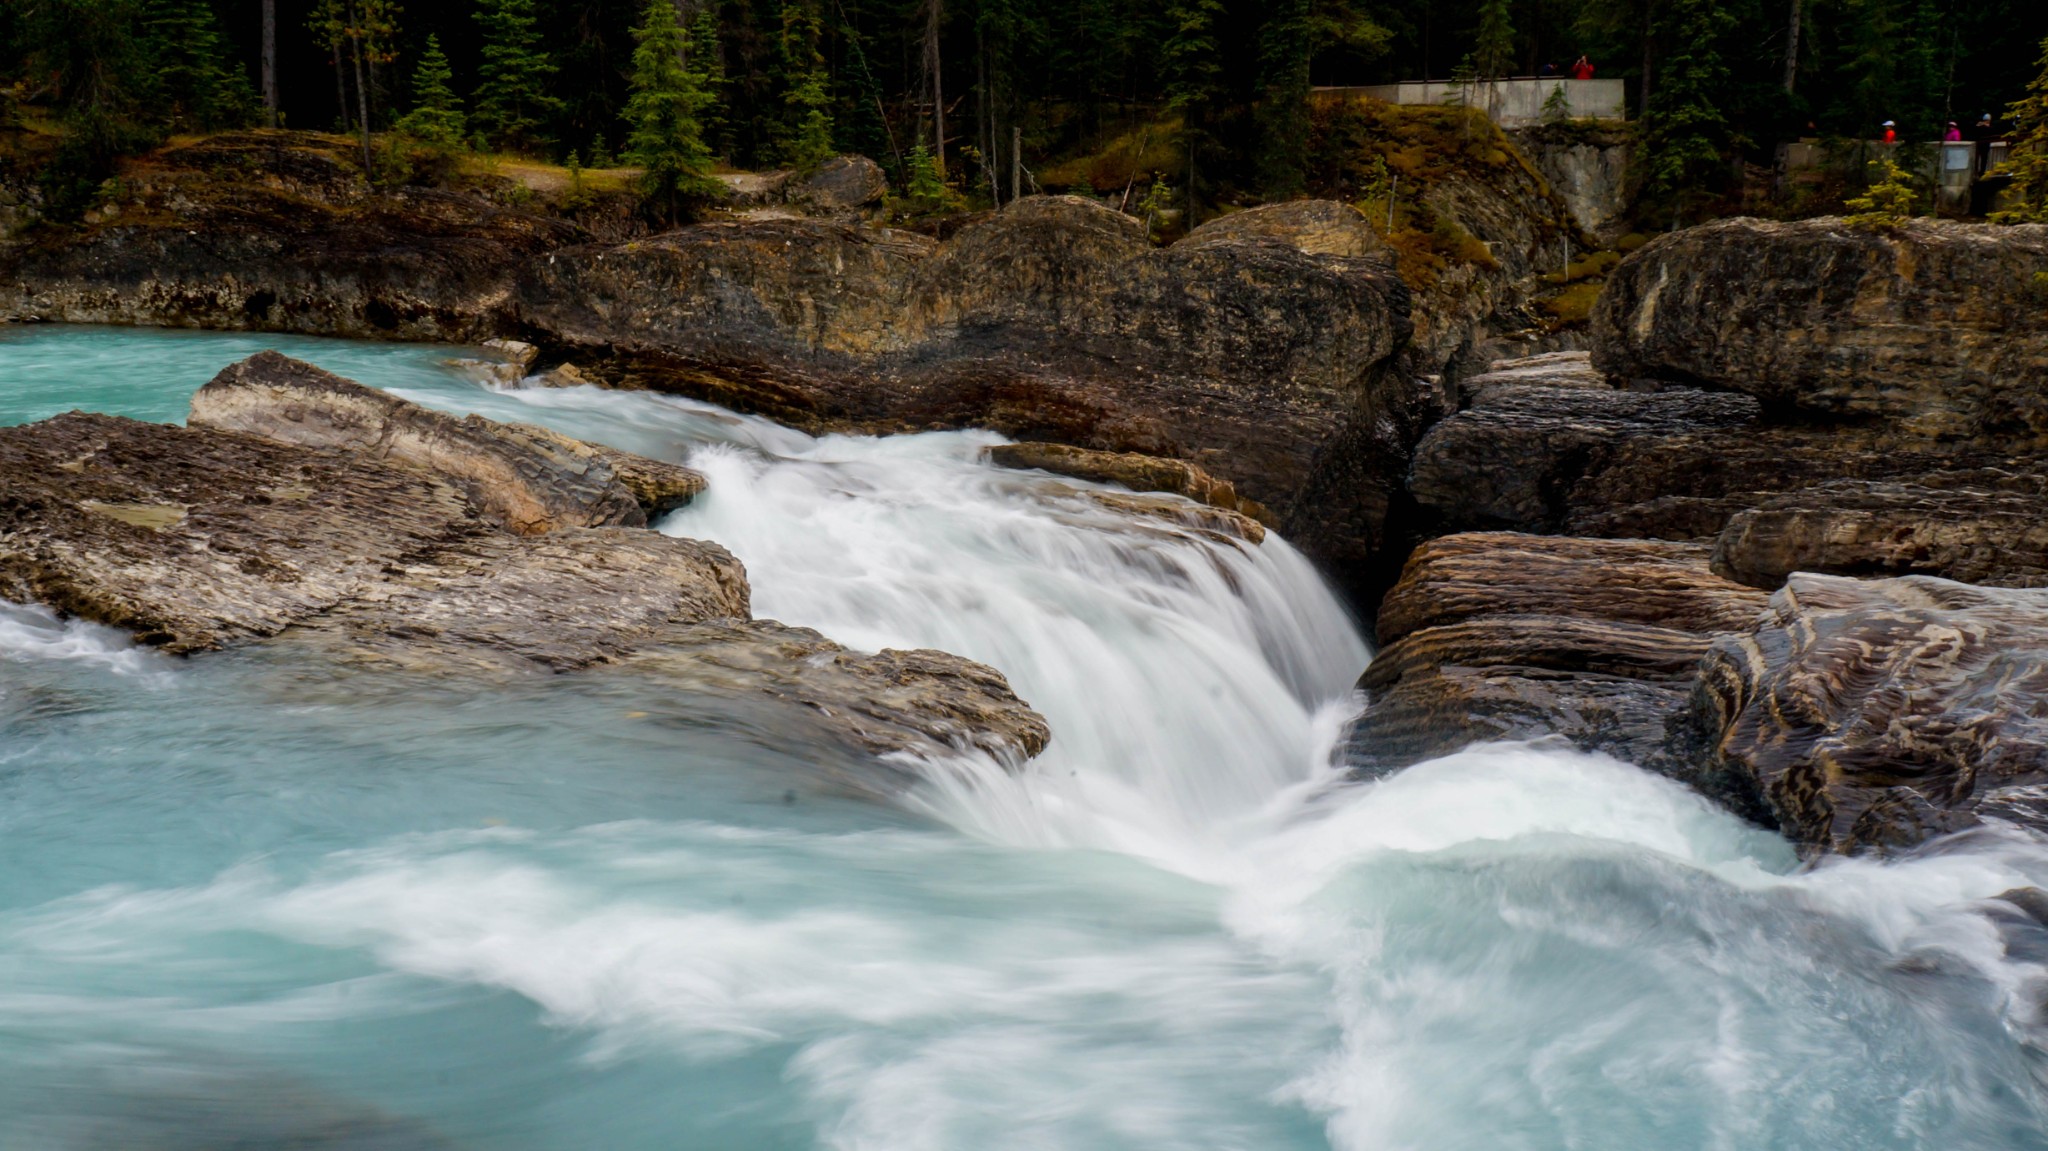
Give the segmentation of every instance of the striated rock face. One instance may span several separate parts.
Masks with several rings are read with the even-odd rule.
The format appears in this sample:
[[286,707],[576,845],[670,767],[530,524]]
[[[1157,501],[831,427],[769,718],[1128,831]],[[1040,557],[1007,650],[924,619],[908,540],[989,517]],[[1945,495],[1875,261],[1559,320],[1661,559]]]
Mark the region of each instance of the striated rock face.
[[1719,639],[1702,671],[1697,704],[1722,764],[1753,779],[1792,839],[1810,848],[1843,852],[1909,846],[1937,834],[1996,819],[2048,830],[2048,592],[1986,589],[1925,577],[1867,581],[1800,573],[1771,599],[1769,616],[1753,634]]
[[1753,798],[1736,782],[1701,768],[1686,710],[1695,671],[1717,634],[1750,627],[1767,597],[1711,573],[1705,546],[1654,541],[1614,541],[1483,533],[1442,537],[1419,548],[1381,609],[1379,633],[1383,648],[1359,684],[1371,701],[1346,738],[1347,761],[1366,774],[1392,770],[1484,740],[1562,736],[1584,749],[1605,752],[1690,783],[1746,814],[1757,814]]
[[1239,240],[1271,240],[1313,255],[1326,255],[1353,258],[1373,258],[1391,263],[1394,255],[1382,237],[1355,207],[1329,200],[1299,200],[1258,206],[1212,219],[1196,227],[1181,243],[1197,246]]
[[[875,753],[982,748],[1018,765],[1046,745],[1047,727],[993,670],[937,652],[852,653],[812,633],[752,619],[741,564],[718,545],[609,524],[646,518],[617,473],[668,468],[519,426],[438,416],[269,353],[231,368],[195,399],[195,416],[238,425],[175,427],[76,413],[0,432],[0,596],[119,627],[177,654],[255,642],[370,665],[442,675],[565,672],[648,659],[680,686],[800,705],[804,723]],[[547,531],[520,510],[531,505],[547,512]]]
[[458,418],[428,409],[273,352],[264,352],[224,370],[193,397],[191,425],[244,432],[288,443],[365,452],[415,465],[458,481],[481,509],[516,534],[535,535],[570,527],[647,526],[650,516],[685,504],[705,486],[702,476],[688,469],[591,445],[531,425],[506,425],[474,416]]
[[1779,588],[1794,571],[1864,576],[1924,574],[1989,586],[2048,587],[2048,475],[1983,468],[1973,471],[1929,473],[1906,481],[1837,480],[1766,499],[1758,507],[1735,513],[1716,541],[1715,570],[1741,582],[1766,589]]
[[2048,274],[2048,226],[2002,227],[1916,220],[1885,234],[1855,230],[1836,219],[1781,223],[1737,218],[1661,237],[1624,262],[1610,280],[1592,321],[1597,364],[1621,376],[1693,381],[1752,394],[1769,406],[1831,418],[1884,418],[1924,436],[1950,438],[2004,437],[2012,447],[2048,447],[2048,328],[2041,323],[2042,299],[2035,276]]

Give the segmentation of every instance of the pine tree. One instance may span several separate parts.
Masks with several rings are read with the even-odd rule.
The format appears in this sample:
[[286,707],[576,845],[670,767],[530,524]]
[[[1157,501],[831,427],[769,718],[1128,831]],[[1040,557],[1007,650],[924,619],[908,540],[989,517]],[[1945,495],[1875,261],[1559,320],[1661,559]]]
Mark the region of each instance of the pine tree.
[[787,87],[783,97],[785,108],[780,159],[785,165],[800,169],[812,168],[835,155],[825,61],[819,47],[821,29],[815,10],[786,3],[781,10],[782,42]]
[[1509,75],[1513,68],[1515,48],[1515,31],[1512,24],[1510,0],[1482,0],[1479,10],[1478,34],[1473,57],[1479,76],[1484,79],[1497,79]]
[[466,120],[452,86],[452,70],[436,36],[429,35],[413,79],[413,109],[396,124],[399,131],[435,146],[451,150],[461,147],[468,134]]
[[676,220],[690,200],[715,192],[718,183],[709,176],[712,157],[703,139],[698,118],[707,101],[695,70],[684,65],[689,40],[678,23],[672,0],[648,0],[643,25],[635,29],[636,48],[633,56],[632,93],[624,113],[631,127],[626,158],[643,169],[642,190],[650,206],[665,220]]
[[2029,84],[2025,97],[2011,106],[2008,113],[2013,125],[2010,135],[2010,158],[2002,169],[2014,177],[2009,192],[2011,206],[1992,217],[2002,223],[2048,223],[2048,41],[2043,41],[2039,75]]
[[562,101],[549,90],[558,68],[544,48],[537,28],[533,0],[480,0],[474,17],[482,29],[483,44],[478,86],[474,95],[472,119],[478,131],[495,147],[514,150],[530,149],[544,142],[547,120],[562,109]]
[[1260,78],[1261,176],[1267,197],[1280,200],[1297,194],[1305,187],[1309,131],[1310,66],[1314,48],[1311,25],[1311,0],[1275,0],[1260,36]]
[[705,100],[698,117],[702,137],[716,155],[727,129],[724,105],[724,93],[728,84],[717,4],[708,0],[699,10],[689,31],[688,65]]
[[1670,0],[1668,30],[1672,51],[1666,60],[1643,127],[1641,160],[1644,191],[1649,200],[1680,215],[1713,196],[1726,179],[1730,126],[1721,104],[1730,76],[1721,54],[1720,43],[1736,24],[1718,0]]
[[1168,106],[1181,117],[1180,145],[1186,160],[1187,224],[1193,226],[1204,157],[1215,149],[1213,121],[1225,102],[1224,70],[1220,45],[1220,27],[1225,11],[1223,0],[1168,0],[1166,15],[1169,32],[1161,55]]
[[247,119],[252,99],[246,76],[222,63],[227,54],[211,6],[204,0],[147,0],[143,10],[144,41],[153,67],[158,108],[174,128],[205,130]]

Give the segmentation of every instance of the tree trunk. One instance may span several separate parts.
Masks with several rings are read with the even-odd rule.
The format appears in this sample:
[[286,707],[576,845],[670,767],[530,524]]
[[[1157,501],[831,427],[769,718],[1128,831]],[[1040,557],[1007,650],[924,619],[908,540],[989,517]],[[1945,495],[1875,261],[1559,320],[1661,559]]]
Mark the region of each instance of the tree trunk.
[[1012,160],[1011,171],[1010,192],[1012,203],[1021,198],[1021,177],[1022,173],[1021,154],[1021,127],[1013,126],[1011,145]]
[[1643,36],[1639,118],[1647,119],[1651,103],[1654,35],[1654,6],[1646,6]]
[[926,25],[924,37],[924,63],[929,79],[934,121],[934,143],[933,152],[936,171],[942,181],[946,176],[945,144],[946,140],[940,40],[943,0],[926,0]]
[[1798,68],[1798,56],[1802,32],[1803,0],[1791,0],[1789,17],[1788,34],[1783,76],[1783,86],[1786,94],[1795,93]]
[[352,40],[354,70],[358,97],[359,127],[362,145],[366,178],[373,176],[368,92],[365,84],[361,40]]
[[270,128],[277,128],[279,104],[276,68],[276,0],[262,0],[262,30],[261,63],[262,95]]
[[349,106],[347,96],[346,81],[340,45],[338,41],[334,46],[332,59],[337,88],[337,103],[342,133],[347,134],[351,129]]

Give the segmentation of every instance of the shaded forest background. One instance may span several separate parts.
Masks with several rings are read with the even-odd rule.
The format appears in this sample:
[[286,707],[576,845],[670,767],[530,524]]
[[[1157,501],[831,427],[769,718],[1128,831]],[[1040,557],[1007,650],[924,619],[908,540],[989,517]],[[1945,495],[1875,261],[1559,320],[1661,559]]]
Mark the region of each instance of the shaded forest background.
[[[1801,135],[1872,137],[1883,120],[1898,120],[1907,139],[1934,139],[1946,122],[1999,114],[2023,96],[2048,36],[2048,4],[2025,0],[676,0],[682,26],[715,29],[715,103],[705,114],[704,139],[724,162],[746,169],[787,164],[801,118],[822,105],[835,149],[877,157],[901,181],[906,159],[923,143],[957,187],[996,182],[1014,137],[1033,166],[1154,124],[1171,137],[1186,182],[1222,194],[1291,195],[1303,186],[1310,87],[1477,74],[1525,74],[1587,54],[1603,76],[1626,78],[1652,173],[1662,157],[1662,189],[1706,191],[1741,159],[1766,161],[1778,140]],[[0,7],[0,82],[20,104],[170,132],[254,121],[263,0],[10,0]],[[538,125],[518,139],[487,142],[551,158],[603,159],[621,148],[640,0],[362,0],[388,13],[366,80],[373,128],[386,129],[419,101],[414,80],[430,36],[446,51],[456,96],[474,101],[486,45],[479,10],[530,9],[542,66],[533,71]],[[355,114],[350,61],[320,41],[315,0],[276,0],[280,113],[291,128],[340,128]],[[220,63],[228,88],[203,110],[170,89],[193,82],[195,43]]]

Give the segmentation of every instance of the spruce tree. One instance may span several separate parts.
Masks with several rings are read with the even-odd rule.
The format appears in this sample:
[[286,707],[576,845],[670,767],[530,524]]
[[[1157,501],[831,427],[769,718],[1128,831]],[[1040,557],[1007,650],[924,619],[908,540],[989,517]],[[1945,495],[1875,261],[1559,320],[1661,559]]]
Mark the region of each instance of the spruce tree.
[[719,18],[717,4],[708,0],[699,10],[690,28],[687,64],[705,101],[698,117],[702,137],[716,155],[726,134],[726,119],[724,113],[724,93],[728,82],[725,69],[724,48],[719,31]]
[[2014,177],[2009,191],[2010,206],[1992,217],[2002,223],[2048,222],[2048,41],[2043,41],[2039,75],[2029,84],[2025,97],[2011,106],[2008,113],[2013,125],[2010,135],[2010,157],[2003,170]]
[[468,135],[466,120],[452,86],[452,70],[436,36],[429,35],[413,79],[413,108],[397,125],[398,130],[429,144],[451,150],[459,148]]
[[1514,62],[1515,32],[1512,24],[1510,0],[1482,0],[1479,10],[1478,34],[1473,56],[1478,75],[1483,79],[1497,79],[1511,74]]
[[1181,117],[1179,142],[1186,164],[1187,225],[1193,226],[1204,157],[1215,149],[1213,120],[1227,100],[1220,37],[1225,8],[1221,0],[1168,0],[1166,11],[1168,36],[1164,44],[1161,61],[1168,106]]
[[537,29],[533,0],[479,0],[475,17],[482,30],[482,50],[472,116],[475,127],[494,147],[513,150],[532,149],[545,141],[547,121],[562,109],[562,101],[549,90],[558,68],[545,49]]
[[643,169],[642,190],[650,207],[664,220],[676,220],[690,200],[716,192],[718,183],[709,176],[712,158],[704,141],[698,118],[707,102],[696,70],[683,64],[689,42],[677,20],[672,0],[648,0],[643,25],[634,30],[636,45],[631,82],[632,93],[624,113],[631,128],[626,159]]
[[1736,25],[1719,0],[1671,0],[1667,27],[1672,50],[1663,65],[1640,136],[1643,189],[1649,201],[1680,216],[1716,194],[1726,180],[1730,125],[1721,104],[1729,84],[1729,71],[1721,53],[1722,40]]
[[154,76],[158,110],[175,129],[206,130],[246,119],[253,99],[246,76],[222,63],[227,54],[213,11],[206,0],[147,0],[143,10],[143,34]]
[[1311,0],[1275,0],[1260,36],[1260,73],[1261,181],[1269,198],[1282,199],[1298,194],[1305,185],[1309,130],[1310,65],[1314,46],[1311,25]]
[[812,168],[835,155],[825,60],[819,48],[821,33],[819,19],[811,7],[786,4],[781,9],[785,88],[780,154],[781,163],[800,169]]

